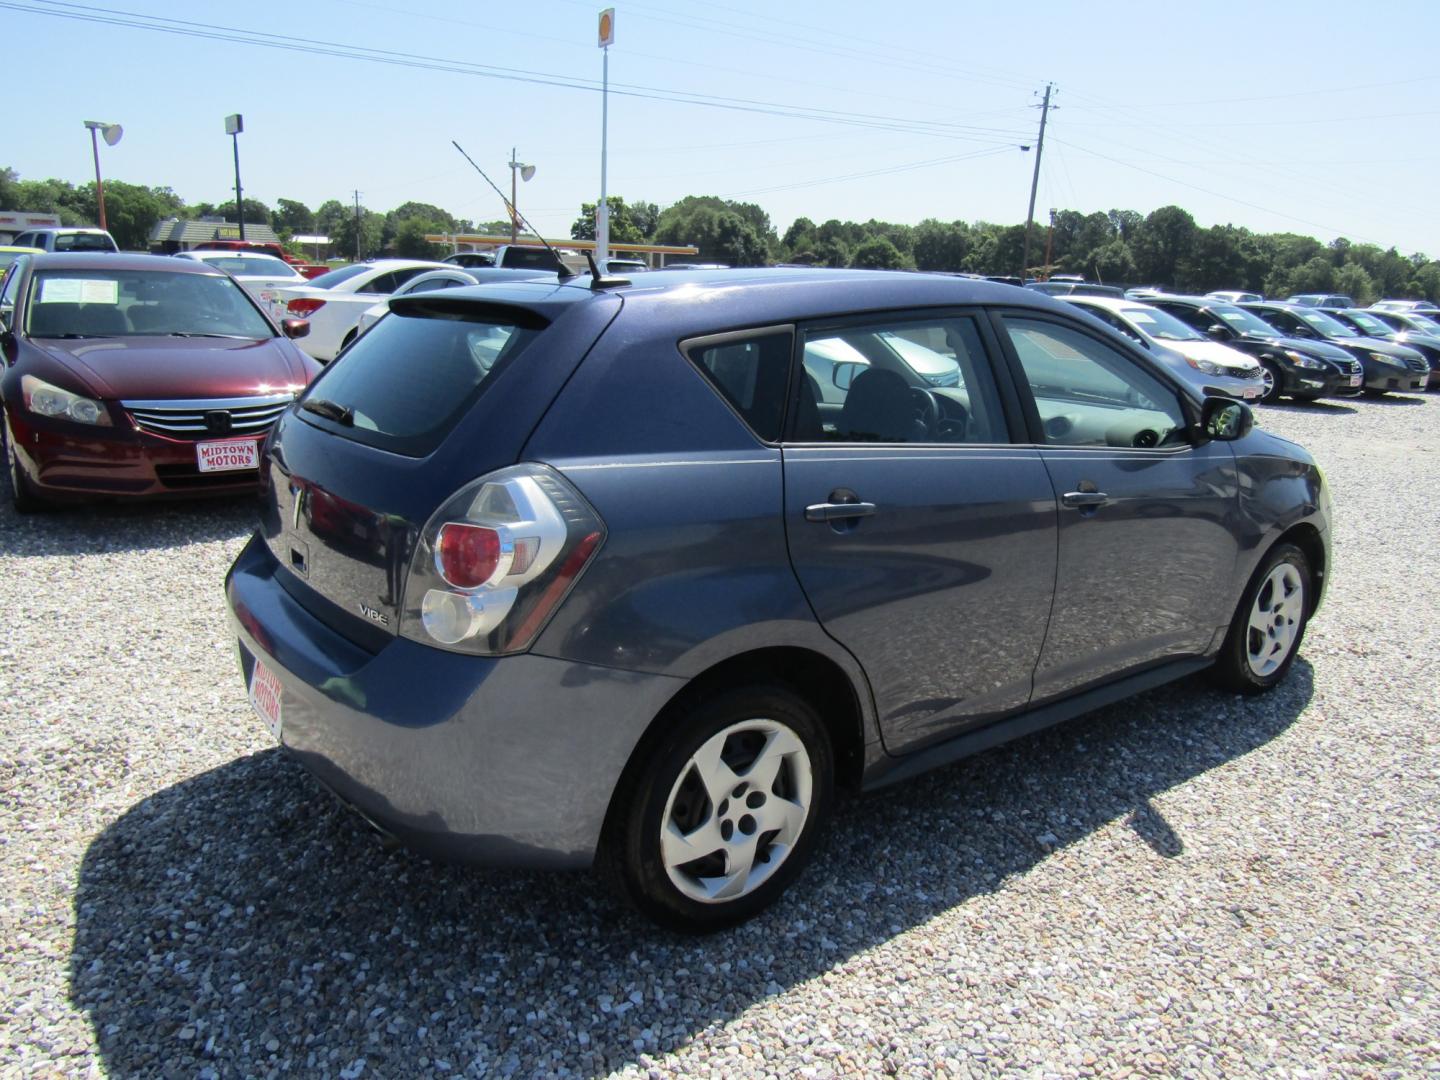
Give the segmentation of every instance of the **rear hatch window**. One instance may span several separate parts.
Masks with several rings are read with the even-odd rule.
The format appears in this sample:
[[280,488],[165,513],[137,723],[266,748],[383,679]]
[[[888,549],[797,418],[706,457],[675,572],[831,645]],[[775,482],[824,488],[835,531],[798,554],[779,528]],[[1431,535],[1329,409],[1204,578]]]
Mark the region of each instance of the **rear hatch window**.
[[342,436],[384,450],[418,458],[432,452],[485,389],[492,376],[523,353],[547,324],[539,317],[522,309],[434,299],[428,301],[410,300],[380,320],[320,375],[300,401],[301,414],[306,420]]

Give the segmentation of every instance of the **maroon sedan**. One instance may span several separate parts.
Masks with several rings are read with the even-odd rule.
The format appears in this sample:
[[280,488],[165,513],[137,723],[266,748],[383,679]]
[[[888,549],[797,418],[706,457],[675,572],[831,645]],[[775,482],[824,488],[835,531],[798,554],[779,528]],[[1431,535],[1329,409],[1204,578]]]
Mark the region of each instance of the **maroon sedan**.
[[46,500],[98,497],[164,497],[235,493],[257,485],[258,443],[319,367],[289,340],[309,331],[304,320],[287,320],[278,328],[232,278],[203,264],[161,256],[105,254],[43,254],[18,258],[0,285],[0,343],[6,363],[0,382],[8,472],[16,507],[23,511],[40,508]]

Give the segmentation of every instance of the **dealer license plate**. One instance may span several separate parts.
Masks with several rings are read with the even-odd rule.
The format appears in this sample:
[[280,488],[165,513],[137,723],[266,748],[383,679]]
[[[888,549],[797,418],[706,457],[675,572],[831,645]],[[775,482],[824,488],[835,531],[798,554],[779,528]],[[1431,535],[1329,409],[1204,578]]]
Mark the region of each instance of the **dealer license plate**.
[[1257,399],[1260,395],[1260,390],[1248,389],[1243,392],[1243,400],[1250,400]]
[[1357,387],[1361,385],[1362,381],[1362,375],[1358,374],[1350,375],[1349,382],[1350,387]]
[[250,700],[253,707],[277,741],[281,738],[282,728],[282,687],[277,677],[257,658],[255,662],[250,685]]
[[258,442],[253,440],[228,440],[196,443],[197,466],[201,473],[257,469],[259,464]]

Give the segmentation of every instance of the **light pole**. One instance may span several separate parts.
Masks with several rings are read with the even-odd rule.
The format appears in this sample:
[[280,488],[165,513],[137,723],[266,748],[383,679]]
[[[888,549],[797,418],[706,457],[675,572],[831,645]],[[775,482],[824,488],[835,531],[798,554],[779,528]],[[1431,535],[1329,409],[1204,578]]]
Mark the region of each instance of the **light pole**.
[[102,180],[98,152],[98,140],[97,133],[102,134],[108,146],[114,146],[119,142],[123,134],[123,129],[120,124],[86,120],[83,125],[91,132],[97,191],[98,219],[99,227],[103,230],[108,228],[107,224]]
[[225,131],[232,136],[234,155],[235,183],[237,214],[239,225],[239,238],[241,242],[245,240],[245,225],[238,150],[238,134],[243,132],[243,118],[241,114],[233,114],[225,117]]
[[516,175],[518,170],[520,178],[527,182],[533,178],[537,168],[533,165],[520,163],[516,156],[516,149],[512,147],[511,159],[508,164],[512,174],[512,192],[509,209],[512,224],[511,235],[511,243],[514,244],[518,238],[519,219],[517,208],[517,182]]
[[609,213],[607,195],[608,89],[608,49],[614,43],[615,31],[615,8],[607,8],[600,13],[598,24],[598,44],[603,50],[602,73],[602,134],[600,195],[596,217],[596,256],[598,264],[603,271],[609,252]]

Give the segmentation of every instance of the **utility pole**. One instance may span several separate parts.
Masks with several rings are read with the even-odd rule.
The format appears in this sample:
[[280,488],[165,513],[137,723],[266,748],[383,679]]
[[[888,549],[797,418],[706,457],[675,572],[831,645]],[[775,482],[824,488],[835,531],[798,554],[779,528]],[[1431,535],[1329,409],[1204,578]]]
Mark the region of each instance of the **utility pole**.
[[512,245],[517,244],[519,223],[516,208],[516,202],[518,195],[516,174],[518,166],[518,161],[516,148],[512,147],[512,153],[509,165],[512,176],[512,191],[509,209],[511,221],[511,236],[510,241]]
[[361,193],[356,189],[353,193],[354,197],[355,246],[355,258],[357,262],[361,261],[361,218],[360,197]]
[[1054,83],[1047,83],[1042,104],[1042,116],[1039,129],[1026,223],[1024,235],[1022,264],[1019,275],[1024,282],[1029,264],[1030,240],[1033,223],[1033,216],[1040,170],[1046,124]]
[[1055,221],[1056,209],[1052,207],[1049,211],[1049,222],[1047,230],[1044,267],[1045,281],[1050,278],[1052,271],[1053,233]]

